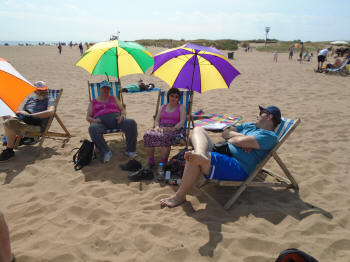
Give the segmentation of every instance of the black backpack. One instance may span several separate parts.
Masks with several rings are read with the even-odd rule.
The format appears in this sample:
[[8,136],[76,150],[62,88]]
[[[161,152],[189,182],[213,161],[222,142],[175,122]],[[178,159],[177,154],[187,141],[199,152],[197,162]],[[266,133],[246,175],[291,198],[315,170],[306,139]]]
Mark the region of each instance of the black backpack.
[[89,164],[96,156],[94,150],[94,143],[86,139],[84,139],[81,146],[78,150],[73,156],[74,168],[76,171],[81,169],[85,166]]
[[166,167],[166,171],[170,171],[171,173],[171,175],[176,175],[174,176],[182,177],[183,175],[184,169],[186,162],[186,161],[184,158],[185,153],[189,150],[186,148],[185,148],[181,150],[169,160],[167,165]]

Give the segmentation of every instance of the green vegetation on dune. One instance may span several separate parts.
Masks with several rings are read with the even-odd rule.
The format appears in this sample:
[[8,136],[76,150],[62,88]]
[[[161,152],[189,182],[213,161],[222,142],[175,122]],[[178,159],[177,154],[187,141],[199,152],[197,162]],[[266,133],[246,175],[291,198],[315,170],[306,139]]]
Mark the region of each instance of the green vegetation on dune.
[[[261,44],[265,43],[264,39],[247,40],[241,41],[229,39],[213,40],[201,39],[193,40],[189,40],[159,39],[155,40],[151,39],[143,39],[141,40],[137,40],[138,43],[144,46],[155,46],[160,47],[173,48],[181,46],[186,43],[191,42],[198,45],[205,46],[211,46],[221,50],[230,50],[234,51],[238,49],[239,46],[245,48],[256,44],[262,45],[255,49],[258,51],[267,52],[272,52],[276,50],[281,53],[288,52],[291,45],[300,44],[300,40],[288,41],[279,41],[276,39],[268,39],[266,46]],[[329,42],[314,42],[308,41],[304,43],[304,52],[317,52],[317,50],[325,48],[331,46]],[[300,48],[296,47],[294,50],[295,54],[300,51]]]
[[221,50],[237,50],[238,48],[239,41],[235,40],[228,39],[216,40],[208,40],[204,39],[190,40],[186,41],[183,39],[179,40],[167,39],[159,39],[155,40],[149,39],[143,39],[141,40],[137,40],[138,43],[144,46],[153,46],[162,47],[173,48],[181,46],[189,42],[199,45],[204,46],[211,46]]

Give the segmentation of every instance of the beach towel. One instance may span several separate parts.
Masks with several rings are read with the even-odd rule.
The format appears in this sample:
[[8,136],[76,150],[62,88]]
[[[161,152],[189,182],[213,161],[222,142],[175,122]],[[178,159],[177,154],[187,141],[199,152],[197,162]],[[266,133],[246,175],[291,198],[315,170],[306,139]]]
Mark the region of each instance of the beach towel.
[[140,88],[139,84],[134,83],[132,84],[131,84],[122,88],[122,92],[133,93],[140,92],[144,92],[159,91],[160,89],[161,88],[157,88],[152,84],[148,84],[154,86],[150,89],[144,89]]
[[242,116],[238,116],[233,114],[229,115],[215,114],[209,114],[205,113],[201,110],[199,110],[195,112],[194,111],[192,115],[194,122],[195,127],[202,127],[205,129],[209,131],[221,131],[228,127],[233,126],[241,125],[242,123]]

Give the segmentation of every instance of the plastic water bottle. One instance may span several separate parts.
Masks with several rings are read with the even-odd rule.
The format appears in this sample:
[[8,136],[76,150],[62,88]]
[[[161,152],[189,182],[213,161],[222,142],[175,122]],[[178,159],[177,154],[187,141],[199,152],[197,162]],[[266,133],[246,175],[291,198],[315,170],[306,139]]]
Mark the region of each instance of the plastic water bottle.
[[2,140],[3,146],[6,146],[7,144],[7,140],[6,136],[3,136]]
[[178,179],[175,178],[171,180],[171,184],[174,185],[180,185],[182,181],[181,178],[176,178]]
[[171,177],[171,173],[169,170],[165,172],[165,180],[168,181],[169,181]]
[[164,181],[165,177],[164,170],[164,165],[161,161],[161,163],[159,163],[158,172],[157,180],[160,181]]

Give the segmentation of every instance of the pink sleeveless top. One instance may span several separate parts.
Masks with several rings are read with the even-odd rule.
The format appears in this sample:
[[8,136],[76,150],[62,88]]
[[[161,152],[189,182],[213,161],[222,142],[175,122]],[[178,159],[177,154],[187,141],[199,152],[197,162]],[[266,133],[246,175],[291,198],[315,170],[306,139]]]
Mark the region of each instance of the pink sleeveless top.
[[167,105],[163,105],[161,113],[160,118],[160,125],[176,125],[180,120],[180,108],[181,104],[178,104],[178,105],[173,112],[167,112],[166,109]]
[[121,112],[119,107],[116,102],[115,98],[112,96],[110,96],[108,101],[106,102],[100,102],[96,100],[97,99],[92,100],[93,110],[93,117],[95,118],[102,115],[110,113],[119,113]]

